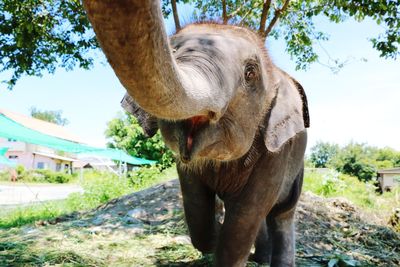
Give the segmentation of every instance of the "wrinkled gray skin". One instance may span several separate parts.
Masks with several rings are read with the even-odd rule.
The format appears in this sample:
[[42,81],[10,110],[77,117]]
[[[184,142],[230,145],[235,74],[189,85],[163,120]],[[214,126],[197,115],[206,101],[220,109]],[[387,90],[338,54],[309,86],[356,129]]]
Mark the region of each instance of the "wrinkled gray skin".
[[[260,263],[269,263],[273,266],[294,266],[294,212],[301,190],[303,175],[303,160],[306,143],[306,129],[309,124],[307,101],[302,87],[288,75],[273,65],[257,35],[248,30],[233,26],[206,24],[189,25],[170,38],[169,44],[165,33],[158,1],[114,0],[85,0],[84,4],[101,46],[118,77],[129,93],[123,100],[123,106],[138,118],[146,133],[152,136],[159,127],[167,145],[177,153],[177,167],[182,191],[185,214],[193,246],[204,253],[215,253],[215,266],[245,266],[253,243],[256,249],[251,259]],[[216,194],[225,202],[225,217],[222,226],[215,219]]]

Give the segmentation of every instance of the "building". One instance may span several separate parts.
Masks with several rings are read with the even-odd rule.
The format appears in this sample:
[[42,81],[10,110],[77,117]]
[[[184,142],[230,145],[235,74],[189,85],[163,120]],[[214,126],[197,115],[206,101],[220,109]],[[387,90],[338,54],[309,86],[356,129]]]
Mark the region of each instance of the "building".
[[[18,141],[13,138],[4,138],[0,137],[0,148],[6,148],[8,149],[4,156],[7,159],[19,165],[23,166],[27,169],[48,169],[54,171],[60,171],[71,172],[73,163],[77,161],[76,155],[60,151],[47,147],[31,143]],[[27,128],[49,136],[50,136],[77,143],[84,143],[80,139],[67,131],[64,127],[51,123],[2,109],[0,109],[0,114],[9,119]],[[7,167],[0,164],[0,169]]]
[[380,187],[383,191],[387,191],[394,187],[395,186],[400,186],[400,168],[392,168],[390,169],[382,169],[377,171],[377,177]]
[[74,169],[80,169],[89,168],[114,170],[118,169],[121,174],[123,170],[122,166],[138,166],[142,165],[155,164],[155,161],[134,157],[119,149],[105,148],[94,147],[86,144],[77,137],[67,131],[64,127],[51,123],[2,109],[0,109],[0,170],[21,165],[28,169],[47,169],[55,171],[61,171],[70,172]]

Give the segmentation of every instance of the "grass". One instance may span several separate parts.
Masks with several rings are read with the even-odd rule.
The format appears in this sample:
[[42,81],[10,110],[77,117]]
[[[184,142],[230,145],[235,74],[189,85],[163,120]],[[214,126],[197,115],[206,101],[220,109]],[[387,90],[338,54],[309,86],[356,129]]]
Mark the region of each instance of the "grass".
[[305,172],[304,180],[303,191],[308,191],[324,197],[343,197],[352,202],[353,204],[367,212],[372,212],[379,216],[387,218],[393,212],[394,208],[400,207],[400,188],[396,188],[391,191],[380,194],[375,191],[375,187],[372,182],[360,182],[357,178],[330,170],[325,173],[320,173],[315,170],[309,170]]
[[[88,218],[87,225],[78,224],[73,220],[57,224],[49,224],[39,227],[28,226],[0,229],[0,266],[164,266],[212,266],[213,261],[211,256],[203,256],[190,244],[182,210],[171,207],[170,212],[165,213],[161,207],[170,207],[169,204],[180,202],[177,193],[162,195],[166,192],[161,189],[153,194],[134,201],[125,203],[121,202],[106,205],[79,218],[80,223]],[[305,238],[320,236],[312,242],[307,240],[307,246],[298,245],[300,253],[297,260],[304,260],[304,264],[298,266],[327,266],[328,262],[334,263],[338,266],[350,266],[352,259],[347,257],[347,251],[364,252],[357,247],[375,247],[374,238],[387,242],[394,239],[394,235],[377,236],[387,232],[378,231],[370,225],[366,228],[352,222],[352,217],[338,221],[330,215],[303,209],[303,218],[297,227],[302,227],[304,236],[299,238],[300,243]],[[132,181],[97,173],[88,173],[85,177],[85,194],[77,194],[64,201],[46,203],[55,206],[48,209],[55,212],[56,205],[66,205],[59,211],[67,214],[65,206],[71,209],[86,209],[97,206],[104,201],[140,189],[140,185],[146,187],[176,177],[176,171],[172,168],[148,179]],[[304,190],[313,192],[322,196],[330,197],[354,195],[351,202],[366,209],[377,210],[393,196],[394,192],[376,195],[370,185],[366,185],[351,177],[338,175],[334,173],[321,174],[317,172],[307,172],[305,176]],[[152,205],[161,210],[151,209],[160,216],[156,221],[151,220],[143,225],[143,232],[133,233],[134,225],[119,223],[129,210],[138,207],[148,209]],[[91,223],[98,217],[98,213],[105,215],[112,215],[110,220],[99,226]],[[313,252],[309,252],[310,246],[315,243],[316,248],[322,241],[326,245],[333,244],[336,249],[325,253],[326,247],[322,246]],[[320,265],[307,265],[311,256],[320,262]],[[348,229],[342,225],[336,226],[338,222],[349,224]],[[346,242],[351,242],[355,249],[345,246]],[[259,265],[249,262],[247,267],[254,267]],[[144,170],[138,177],[144,173],[152,173],[152,170]],[[322,206],[309,202],[309,206]],[[34,218],[32,214],[24,219]],[[393,255],[399,250],[393,249]],[[174,199],[166,197],[174,195]],[[150,204],[153,199],[156,204]],[[50,220],[54,214],[49,214]],[[398,257],[392,255],[386,257]]]
[[[152,168],[147,168],[139,173],[139,175],[133,175],[129,178],[119,178],[114,174],[107,172],[90,171],[85,173],[85,178],[81,185],[84,189],[84,193],[72,193],[67,199],[63,200],[43,202],[28,206],[19,207],[8,211],[0,212],[0,228],[19,227],[36,221],[53,219],[62,215],[71,213],[75,211],[80,211],[92,209],[113,199],[154,185],[167,180],[178,177],[174,166],[154,175]],[[138,176],[142,177],[142,182],[133,182]]]
[[[81,185],[84,189],[84,193],[73,193],[66,200],[50,201],[0,212],[0,228],[4,228],[17,227],[37,221],[42,220],[49,220],[76,211],[80,211],[92,209],[113,199],[154,185],[178,176],[174,166],[165,170],[161,173],[154,168],[145,168],[135,172],[126,178],[119,178],[114,174],[107,172],[90,171],[85,173],[85,178]],[[386,192],[381,195],[375,193],[375,189],[372,183],[365,183],[358,180],[357,178],[331,171],[324,173],[310,170],[305,172],[303,191],[310,191],[318,195],[326,197],[343,197],[349,200],[357,206],[367,211],[377,213],[382,217],[388,218],[392,213],[394,208],[400,206],[400,200],[395,198],[400,195],[400,190],[396,189],[391,192]]]

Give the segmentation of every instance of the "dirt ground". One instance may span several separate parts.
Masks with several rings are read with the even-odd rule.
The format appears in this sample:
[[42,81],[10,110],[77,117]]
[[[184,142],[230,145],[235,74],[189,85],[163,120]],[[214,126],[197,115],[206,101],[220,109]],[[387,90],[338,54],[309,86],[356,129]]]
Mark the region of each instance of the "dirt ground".
[[[211,256],[203,256],[191,246],[186,230],[181,204],[179,183],[175,180],[112,201],[89,212],[72,214],[49,221],[41,221],[25,227],[5,230],[0,230],[0,266],[212,266]],[[298,266],[400,266],[400,235],[361,212],[345,199],[325,199],[309,193],[303,193],[297,212],[297,248],[296,261]],[[258,266],[249,262],[247,266]]]

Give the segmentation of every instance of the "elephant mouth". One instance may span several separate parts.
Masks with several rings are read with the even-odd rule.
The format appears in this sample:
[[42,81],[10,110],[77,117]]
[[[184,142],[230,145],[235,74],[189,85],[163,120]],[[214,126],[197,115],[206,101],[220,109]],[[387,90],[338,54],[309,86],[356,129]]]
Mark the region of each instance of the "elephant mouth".
[[208,118],[205,116],[196,116],[187,120],[187,122],[189,125],[189,131],[187,137],[186,143],[186,147],[188,151],[191,151],[193,146],[193,138],[198,129],[203,128],[201,127],[207,124],[208,124]]
[[181,151],[181,160],[183,163],[187,163],[191,161],[194,143],[195,141],[195,137],[199,130],[203,128],[209,124],[209,118],[206,116],[195,116],[185,120],[185,121],[187,129],[187,134],[185,138],[185,145]]

